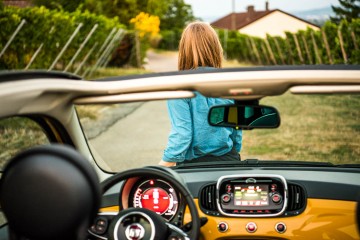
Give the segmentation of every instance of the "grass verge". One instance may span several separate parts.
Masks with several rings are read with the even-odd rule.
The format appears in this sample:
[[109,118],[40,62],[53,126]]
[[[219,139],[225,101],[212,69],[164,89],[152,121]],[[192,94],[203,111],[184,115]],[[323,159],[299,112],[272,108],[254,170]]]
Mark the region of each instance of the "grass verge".
[[265,105],[275,106],[279,110],[281,117],[281,126],[277,129],[261,129],[243,132],[243,149],[241,153],[243,159],[250,158],[267,159],[294,160],[315,161],[330,162],[337,164],[360,163],[360,96],[352,95],[292,95],[289,93],[279,97],[269,97],[260,102]]
[[150,71],[140,68],[103,68],[99,69],[95,72],[94,73],[91,79],[95,79],[108,77],[119,76],[124,76],[131,75],[142,74],[151,73]]

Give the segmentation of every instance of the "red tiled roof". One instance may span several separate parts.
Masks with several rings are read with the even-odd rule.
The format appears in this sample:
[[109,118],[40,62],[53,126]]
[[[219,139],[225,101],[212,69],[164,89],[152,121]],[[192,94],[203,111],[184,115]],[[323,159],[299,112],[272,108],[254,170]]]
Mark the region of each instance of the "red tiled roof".
[[224,17],[219,19],[211,24],[213,27],[224,29],[232,29],[232,16],[235,14],[235,25],[236,29],[240,29],[253,22],[277,10],[268,10],[266,11],[255,11],[238,13],[232,13]]
[[247,12],[237,13],[230,13],[230,14],[211,23],[212,26],[216,28],[225,29],[232,29],[232,18],[234,14],[235,16],[235,28],[238,30],[264,17],[271,13],[277,11],[304,22],[315,27],[319,28],[319,26],[305,20],[283,11],[279,9],[260,11],[255,11],[253,7],[254,6],[249,6]]
[[11,6],[22,7],[20,8],[24,7],[27,7],[32,5],[30,1],[24,0],[4,0],[3,2],[4,6]]

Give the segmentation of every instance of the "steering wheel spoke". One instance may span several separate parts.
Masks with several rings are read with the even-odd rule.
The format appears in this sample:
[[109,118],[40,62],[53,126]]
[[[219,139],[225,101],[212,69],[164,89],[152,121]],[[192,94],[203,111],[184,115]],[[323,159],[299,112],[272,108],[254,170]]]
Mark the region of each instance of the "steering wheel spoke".
[[166,223],[166,224],[168,228],[171,232],[169,238],[168,236],[168,240],[190,240],[188,234],[178,227],[169,223]]

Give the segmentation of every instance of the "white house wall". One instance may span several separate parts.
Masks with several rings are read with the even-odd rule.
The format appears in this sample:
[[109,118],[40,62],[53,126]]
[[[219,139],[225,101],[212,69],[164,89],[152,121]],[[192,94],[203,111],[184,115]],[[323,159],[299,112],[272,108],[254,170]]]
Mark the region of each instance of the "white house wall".
[[319,30],[319,28],[309,24],[296,18],[290,16],[279,11],[275,11],[260,19],[240,29],[239,32],[245,34],[258,37],[265,38],[267,34],[274,36],[278,36],[285,37],[285,31],[294,32],[301,30],[305,30],[309,27],[315,30]]

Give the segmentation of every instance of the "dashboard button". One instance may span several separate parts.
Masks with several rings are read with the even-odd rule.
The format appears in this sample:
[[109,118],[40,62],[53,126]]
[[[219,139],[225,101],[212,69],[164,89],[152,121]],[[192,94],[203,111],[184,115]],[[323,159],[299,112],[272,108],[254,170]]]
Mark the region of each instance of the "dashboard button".
[[223,194],[221,197],[223,203],[229,203],[231,199],[231,196],[228,194]]
[[284,223],[280,222],[275,225],[275,230],[279,233],[284,233],[286,230],[286,225]]
[[218,230],[221,232],[226,232],[228,230],[228,226],[226,222],[220,222],[218,225]]
[[246,230],[250,233],[252,233],[256,232],[257,228],[257,225],[253,222],[249,222],[246,226]]
[[227,183],[226,188],[227,193],[231,193],[232,189],[231,185],[229,183],[228,185]]
[[273,194],[271,198],[274,203],[279,204],[282,202],[282,198],[280,194]]

